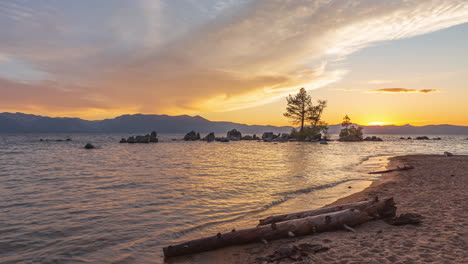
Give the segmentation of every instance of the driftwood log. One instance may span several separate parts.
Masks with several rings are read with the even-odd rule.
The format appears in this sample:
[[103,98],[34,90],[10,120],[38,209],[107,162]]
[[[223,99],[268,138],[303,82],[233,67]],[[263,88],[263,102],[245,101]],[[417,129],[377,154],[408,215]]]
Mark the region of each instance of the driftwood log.
[[386,170],[380,171],[370,172],[367,174],[377,174],[388,173],[396,171],[401,171],[413,169],[415,168],[412,166],[403,166],[405,167],[400,167],[393,169]]
[[341,229],[345,229],[345,225],[349,227],[355,226],[372,220],[380,217],[378,212],[393,212],[393,217],[396,209],[392,198],[388,203],[377,202],[368,207],[363,211],[354,209],[350,209],[324,214],[275,223],[270,224],[248,229],[240,230],[222,234],[220,233],[214,236],[198,239],[175,245],[162,248],[166,258],[191,254],[212,250],[233,245],[247,244],[247,243],[268,241],[293,236],[300,236],[320,232],[331,231]]
[[350,209],[365,210],[365,208],[378,204],[382,207],[384,207],[385,203],[394,203],[392,198],[386,198],[380,201],[376,198],[377,199],[370,201],[366,201],[336,206],[307,211],[300,212],[280,215],[268,217],[264,219],[259,220],[259,226],[280,222],[301,218],[313,216],[318,215]]

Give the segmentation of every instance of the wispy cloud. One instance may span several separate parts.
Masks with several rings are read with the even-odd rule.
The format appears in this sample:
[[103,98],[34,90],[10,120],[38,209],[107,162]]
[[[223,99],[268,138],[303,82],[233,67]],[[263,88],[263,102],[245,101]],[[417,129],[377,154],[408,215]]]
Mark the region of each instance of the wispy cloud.
[[[0,53],[30,62],[61,86],[72,92],[81,87],[86,87],[86,93],[79,92],[62,98],[63,102],[78,101],[83,105],[111,112],[124,106],[144,112],[173,113],[240,109],[269,102],[295,91],[299,87],[315,89],[340,80],[349,69],[330,70],[327,66],[329,62],[344,58],[355,51],[383,41],[406,38],[435,31],[468,21],[468,4],[465,0],[397,1],[322,1],[308,0],[286,1],[282,0],[202,1],[183,0],[177,1],[130,1],[116,0],[111,7],[103,1],[82,1],[73,6],[45,0],[41,5],[12,0],[0,6]],[[24,97],[30,97],[30,103],[47,107],[46,101],[36,100],[27,92]],[[37,92],[53,96],[54,91],[37,84]],[[88,98],[99,98],[103,106]],[[0,98],[2,106],[6,99]],[[8,87],[16,85],[12,81]],[[68,104],[71,109],[76,104]]]
[[418,90],[416,89],[398,88],[381,88],[383,89],[378,89],[370,91],[368,92],[373,93],[427,93],[438,92],[441,90],[437,89],[422,89]]

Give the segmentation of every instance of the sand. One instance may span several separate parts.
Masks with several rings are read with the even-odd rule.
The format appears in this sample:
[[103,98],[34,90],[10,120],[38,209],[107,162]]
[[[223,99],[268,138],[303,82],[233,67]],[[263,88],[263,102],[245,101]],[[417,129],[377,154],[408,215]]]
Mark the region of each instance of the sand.
[[381,181],[376,182],[363,191],[335,201],[332,205],[347,203],[371,199],[376,195],[383,197],[393,196],[398,207],[397,214],[404,213],[420,213],[424,218],[421,224],[417,225],[392,226],[381,220],[366,223],[355,228],[356,233],[344,230],[324,233],[301,237],[271,241],[267,246],[260,243],[226,248],[177,259],[171,259],[168,263],[267,263],[260,258],[271,254],[276,250],[303,243],[318,244],[331,248],[328,251],[307,256],[301,261],[296,261],[285,259],[274,263],[421,263],[468,263],[468,156],[456,156],[450,157],[430,155],[406,156],[391,158],[388,168],[393,168],[397,166],[412,165],[415,169],[384,174]]

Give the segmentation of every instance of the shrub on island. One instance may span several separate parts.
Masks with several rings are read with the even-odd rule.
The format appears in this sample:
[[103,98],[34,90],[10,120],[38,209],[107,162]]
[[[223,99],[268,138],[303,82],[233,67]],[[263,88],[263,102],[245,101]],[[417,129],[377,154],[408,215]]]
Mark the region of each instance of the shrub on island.
[[343,123],[340,125],[344,128],[340,131],[339,137],[339,141],[363,141],[363,136],[362,127],[358,127],[351,123],[351,121],[347,114],[343,119]]

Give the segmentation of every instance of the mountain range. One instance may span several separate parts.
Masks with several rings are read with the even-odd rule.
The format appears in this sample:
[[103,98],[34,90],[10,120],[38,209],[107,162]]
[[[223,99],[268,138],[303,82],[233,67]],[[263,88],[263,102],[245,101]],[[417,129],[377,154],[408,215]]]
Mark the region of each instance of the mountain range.
[[[50,117],[20,113],[0,113],[0,133],[148,133],[153,130],[159,133],[186,133],[192,130],[202,133],[214,132],[217,133],[226,133],[228,130],[235,129],[247,134],[268,132],[281,133],[290,133],[292,126],[276,126],[248,125],[230,122],[211,121],[199,116],[178,115],[180,116],[134,114],[135,115],[124,115],[111,119],[92,121],[75,118]],[[417,134],[421,135],[428,134],[468,134],[468,126],[442,125],[415,126],[409,125],[398,126],[393,125],[385,126],[362,126],[365,134]],[[329,126],[329,134],[339,133],[341,128],[339,124]]]

